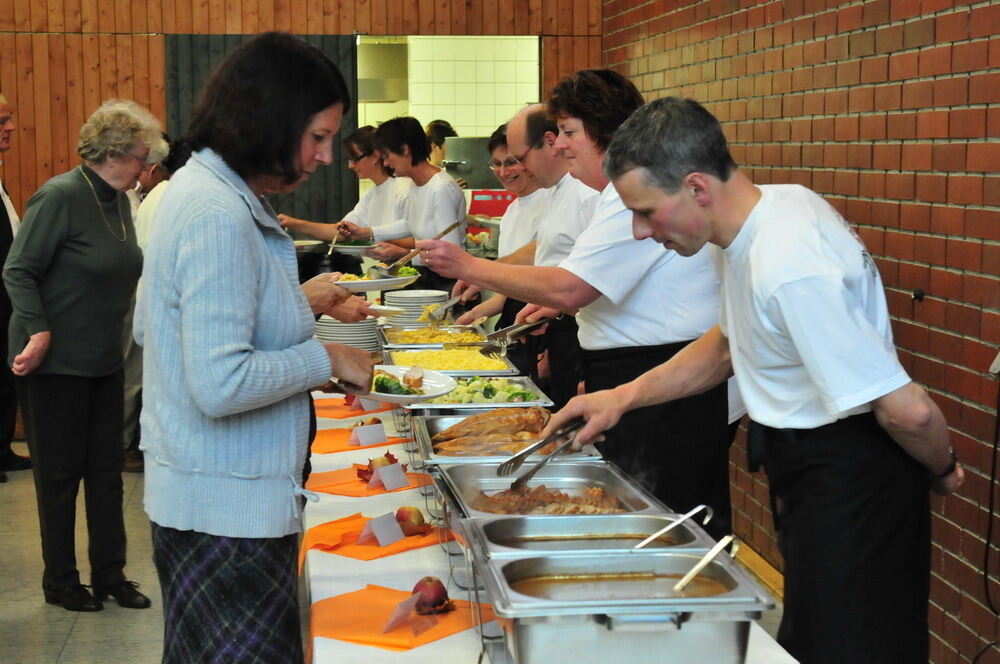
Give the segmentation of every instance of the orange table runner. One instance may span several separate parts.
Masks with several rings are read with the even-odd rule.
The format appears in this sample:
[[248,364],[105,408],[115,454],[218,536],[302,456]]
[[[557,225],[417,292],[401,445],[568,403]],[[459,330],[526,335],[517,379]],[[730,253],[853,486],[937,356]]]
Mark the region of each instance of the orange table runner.
[[444,528],[434,528],[427,534],[410,536],[384,547],[378,545],[377,541],[372,541],[362,544],[357,543],[357,539],[365,525],[371,519],[359,513],[324,523],[307,530],[303,536],[300,551],[299,563],[300,573],[304,562],[306,552],[310,549],[317,549],[360,560],[368,561],[415,549],[429,546],[452,539],[450,531]]
[[[368,489],[366,481],[360,480],[357,476],[356,470],[367,466],[360,464],[353,464],[353,467],[338,470],[312,474],[306,484],[306,489],[337,495],[353,497],[365,497],[379,495],[386,493],[385,488]],[[403,491],[431,484],[431,479],[427,474],[406,472],[410,484],[392,492]]]
[[333,453],[400,444],[409,441],[410,439],[394,437],[388,437],[386,441],[371,445],[353,446],[348,444],[351,433],[351,429],[329,429],[318,431],[312,445],[312,453],[319,454]]
[[[396,651],[408,650],[452,635],[473,627],[472,604],[465,600],[454,600],[456,607],[455,611],[434,615],[438,622],[426,631],[414,636],[409,625],[400,625],[383,635],[382,630],[396,605],[410,597],[410,592],[397,590],[369,584],[366,588],[316,602],[311,606],[310,625],[312,637],[321,636]],[[481,605],[484,623],[494,619],[492,609],[486,605]]]
[[351,409],[347,404],[345,398],[332,398],[328,399],[319,399],[314,401],[316,416],[318,417],[334,419],[342,419],[392,410],[392,406],[383,404],[383,407],[377,410],[367,411]]

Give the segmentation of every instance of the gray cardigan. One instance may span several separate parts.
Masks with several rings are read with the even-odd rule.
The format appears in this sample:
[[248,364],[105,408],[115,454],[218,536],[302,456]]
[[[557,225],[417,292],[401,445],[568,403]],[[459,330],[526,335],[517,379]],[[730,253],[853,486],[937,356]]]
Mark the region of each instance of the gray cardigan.
[[145,468],[145,506],[151,520],[161,526],[231,537],[278,537],[300,531],[301,474],[307,451],[309,412],[307,391],[329,379],[330,363],[323,345],[312,339],[315,319],[297,281],[295,248],[268,205],[255,197],[245,182],[212,151],[204,148],[173,176],[156,212],[146,257],[142,290],[135,317],[135,337],[144,350],[144,401],[141,421]]

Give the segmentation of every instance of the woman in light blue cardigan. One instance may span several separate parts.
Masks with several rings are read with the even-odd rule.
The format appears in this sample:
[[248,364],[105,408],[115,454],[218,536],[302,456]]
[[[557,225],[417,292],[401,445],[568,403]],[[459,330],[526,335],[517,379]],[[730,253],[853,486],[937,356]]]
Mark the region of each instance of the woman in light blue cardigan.
[[[372,361],[366,351],[312,340],[314,320],[309,301],[298,284],[294,247],[263,195],[293,189],[319,166],[331,163],[333,139],[351,102],[338,69],[317,50],[289,34],[266,33],[235,49],[209,78],[187,135],[197,152],[171,180],[158,209],[150,239],[136,319],[136,336],[144,351],[144,407],[141,420],[146,474],[145,506],[152,523],[155,560],[163,591],[165,620],[164,662],[300,662],[302,657],[296,589],[295,560],[303,494],[301,475],[307,453],[309,416],[308,391],[335,376],[353,385],[370,386]],[[328,283],[328,302],[347,293]]]

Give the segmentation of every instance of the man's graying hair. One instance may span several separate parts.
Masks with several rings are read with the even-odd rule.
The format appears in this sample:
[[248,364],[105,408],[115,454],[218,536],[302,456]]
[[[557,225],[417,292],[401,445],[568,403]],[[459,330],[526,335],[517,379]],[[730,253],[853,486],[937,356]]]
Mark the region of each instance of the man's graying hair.
[[680,188],[683,178],[691,172],[707,173],[725,182],[736,168],[718,120],[702,106],[693,100],[674,97],[666,97],[648,103],[634,112],[615,133],[607,150],[604,165],[606,175],[613,181],[634,168],[645,169],[647,183],[668,193],[674,193]]

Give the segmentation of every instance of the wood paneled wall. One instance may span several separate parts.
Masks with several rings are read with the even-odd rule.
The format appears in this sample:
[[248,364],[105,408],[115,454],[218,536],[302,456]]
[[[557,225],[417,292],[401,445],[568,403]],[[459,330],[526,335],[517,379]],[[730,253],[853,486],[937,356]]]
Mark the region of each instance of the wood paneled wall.
[[578,69],[601,66],[602,0],[145,0],[0,0],[0,89],[12,103],[17,129],[12,149],[3,155],[2,177],[19,211],[41,182],[76,165],[75,145],[80,125],[102,100],[112,97],[130,98],[150,108],[162,121],[166,121],[164,34],[248,34],[274,29],[303,34],[444,35],[537,35],[542,37],[542,92],[552,87],[559,78]]

